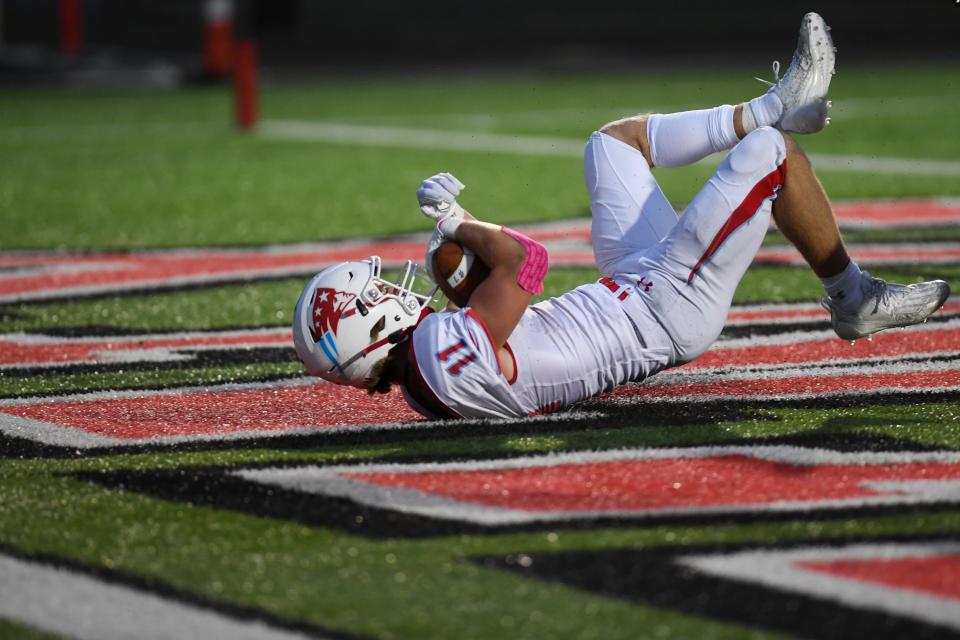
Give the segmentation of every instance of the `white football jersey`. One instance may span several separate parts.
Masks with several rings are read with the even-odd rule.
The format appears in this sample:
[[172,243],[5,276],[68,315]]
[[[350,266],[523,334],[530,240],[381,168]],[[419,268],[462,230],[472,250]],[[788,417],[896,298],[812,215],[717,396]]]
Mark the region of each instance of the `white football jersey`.
[[[428,417],[518,417],[554,411],[630,381],[639,381],[668,366],[672,349],[661,346],[647,348],[642,341],[647,335],[642,326],[650,322],[648,314],[636,313],[636,296],[627,297],[623,288],[610,281],[584,285],[561,296],[530,306],[505,345],[514,358],[515,375],[510,381],[502,375],[496,349],[480,317],[471,309],[431,314],[422,321],[412,335],[410,370],[403,392],[409,404],[420,413]],[[649,332],[659,340],[662,329]]]

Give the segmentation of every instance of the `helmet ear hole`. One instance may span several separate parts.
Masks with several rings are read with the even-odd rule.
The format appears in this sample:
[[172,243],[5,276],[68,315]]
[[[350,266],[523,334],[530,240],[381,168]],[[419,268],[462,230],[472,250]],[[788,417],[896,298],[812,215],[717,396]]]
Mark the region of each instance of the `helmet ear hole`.
[[370,339],[373,340],[378,336],[380,332],[384,330],[386,323],[386,317],[382,316],[371,328],[370,333]]

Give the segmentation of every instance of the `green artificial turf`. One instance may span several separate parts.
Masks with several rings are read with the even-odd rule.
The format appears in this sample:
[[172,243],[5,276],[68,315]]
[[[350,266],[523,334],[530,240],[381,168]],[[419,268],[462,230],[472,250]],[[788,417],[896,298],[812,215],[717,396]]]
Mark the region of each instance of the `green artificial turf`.
[[269,326],[290,326],[296,301],[305,283],[305,278],[235,285],[208,287],[194,290],[158,292],[128,296],[115,296],[79,301],[0,306],[0,331],[26,331],[50,328],[91,327],[96,334],[96,328],[142,332],[188,330],[207,330]]
[[[855,399],[829,407],[776,403],[727,408],[677,406],[669,411],[621,411],[597,401],[578,409],[608,413],[588,418],[427,427],[404,434],[382,433],[352,441],[321,434],[291,439],[103,450],[61,450],[0,438],[0,550],[56,558],[141,579],[147,587],[172,587],[216,603],[245,606],[283,618],[375,638],[773,638],[769,631],[605,596],[488,567],[480,559],[555,552],[757,546],[923,538],[955,539],[960,532],[960,511],[950,505],[783,517],[553,526],[521,530],[379,538],[211,505],[206,494],[170,500],[92,481],[103,474],[166,471],[165,482],[247,466],[458,460],[628,448],[776,444],[883,450],[960,450],[960,402],[950,395],[921,402]],[[483,217],[510,224],[585,216],[588,205],[577,154],[546,156],[287,141],[234,133],[229,124],[230,97],[226,87],[187,88],[170,91],[12,91],[0,93],[0,249],[92,249],[256,245],[375,236],[428,229],[412,195],[421,178],[441,170],[453,171],[468,184],[462,202]],[[758,68],[701,72],[398,80],[333,80],[265,85],[261,103],[265,119],[547,137],[579,142],[604,122],[629,112],[674,110],[741,101],[763,89],[750,78],[767,70]],[[956,161],[958,66],[841,67],[834,84],[834,124],[820,135],[800,139],[810,153]],[[292,308],[305,278],[286,279],[65,301],[0,306],[0,331],[95,335],[290,326]],[[109,366],[48,372],[0,370],[0,398],[274,379],[303,372],[291,352],[276,361],[206,365]],[[834,199],[960,195],[957,177],[827,172],[820,177]],[[757,266],[749,270],[736,294],[735,303],[814,301],[824,293],[818,279],[805,268]],[[703,165],[656,173],[666,193],[678,206],[689,201],[713,169]],[[957,229],[846,232],[850,242],[958,241]],[[960,283],[960,265],[871,268],[872,273],[900,283],[938,277]],[[552,269],[542,299],[598,278],[596,269]],[[53,637],[0,618],[0,639]],[[767,243],[784,242],[775,232]]]
[[[384,234],[426,229],[412,195],[421,179],[442,169],[454,172],[469,185],[462,202],[479,215],[505,224],[581,216],[588,206],[576,155],[544,156],[287,141],[236,134],[229,125],[230,98],[226,88],[189,88],[162,92],[110,92],[98,94],[22,91],[0,94],[0,151],[0,200],[5,226],[0,248],[126,248],[213,245],[224,246],[333,239],[366,233]],[[756,94],[755,69],[704,73],[688,70],[661,75],[627,74],[448,81],[374,82],[320,81],[310,84],[266,85],[262,97],[264,119],[542,136],[578,142],[609,119],[635,111],[685,109],[739,101]],[[834,82],[835,125],[818,135],[801,138],[809,152],[953,160],[960,126],[952,115],[960,87],[943,79],[958,75],[955,67],[924,68],[850,68]],[[825,172],[822,180],[834,198],[960,194],[956,177]],[[665,192],[678,205],[689,201],[713,169],[707,163],[685,169],[656,171]],[[880,73],[883,87],[898,86],[896,96],[876,95]]]

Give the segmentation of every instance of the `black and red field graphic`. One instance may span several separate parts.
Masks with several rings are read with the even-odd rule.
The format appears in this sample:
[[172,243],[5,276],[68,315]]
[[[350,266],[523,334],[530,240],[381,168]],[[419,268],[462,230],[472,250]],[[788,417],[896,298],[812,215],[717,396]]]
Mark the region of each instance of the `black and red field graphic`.
[[[852,345],[835,337],[831,330],[792,331],[786,322],[818,317],[824,322],[823,311],[807,304],[736,307],[730,314],[731,326],[768,322],[785,332],[761,336],[722,340],[695,362],[659,374],[642,383],[625,386],[585,404],[586,410],[603,413],[606,407],[627,403],[692,403],[719,400],[744,401],[823,400],[853,396],[876,398],[908,394],[954,394],[960,390],[960,305],[952,298],[932,322],[906,329],[883,332]],[[424,424],[397,393],[373,398],[362,391],[307,378],[293,381],[146,391],[105,392],[62,396],[0,400],[0,433],[49,445],[85,448],[268,437],[282,435],[334,433]],[[41,367],[67,363],[162,362],[209,350],[224,353],[253,347],[287,349],[288,329],[139,336],[105,339],[78,339],[12,334],[0,339],[0,367]],[[557,417],[566,420],[581,415],[575,410]]]
[[0,433],[49,445],[75,447],[98,447],[264,437],[408,422],[417,419],[398,393],[371,399],[365,392],[307,379],[297,381],[173,389],[145,392],[106,392],[47,398],[0,401]]
[[837,639],[914,638],[954,638],[960,629],[960,582],[957,578],[960,548],[954,539],[933,539],[853,540],[826,541],[815,544],[694,547],[687,546],[523,554],[478,559],[484,566],[502,569],[642,604],[779,632],[789,636]]
[[851,453],[783,446],[622,450],[566,453],[534,457],[463,462],[320,467],[316,466],[240,470],[235,473],[243,479],[292,491],[348,499],[363,506],[474,525],[495,526],[617,518],[637,519],[772,514],[960,503],[960,454],[943,452]]
[[892,614],[960,631],[960,544],[953,542],[892,542],[894,543],[852,544],[834,548],[806,547],[787,549],[771,549],[685,556],[678,563],[708,575],[760,585],[784,591],[830,600],[854,607]]

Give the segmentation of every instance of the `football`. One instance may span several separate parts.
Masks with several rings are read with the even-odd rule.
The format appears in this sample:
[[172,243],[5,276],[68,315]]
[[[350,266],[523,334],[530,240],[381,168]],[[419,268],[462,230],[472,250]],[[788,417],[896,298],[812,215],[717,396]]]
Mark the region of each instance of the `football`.
[[465,248],[454,240],[445,240],[433,254],[431,266],[441,290],[447,297],[451,301],[459,307],[465,307],[475,289],[489,274],[489,267],[484,263],[470,250]]

